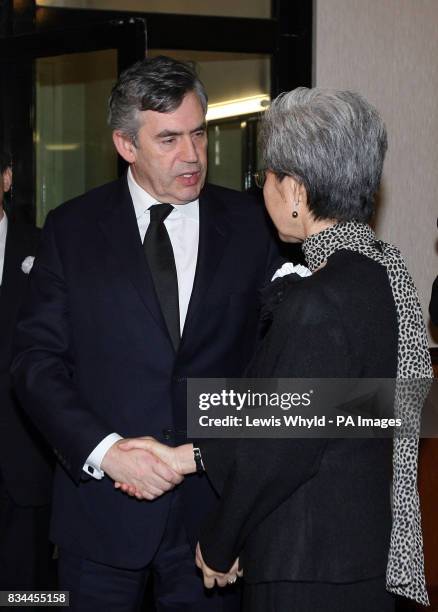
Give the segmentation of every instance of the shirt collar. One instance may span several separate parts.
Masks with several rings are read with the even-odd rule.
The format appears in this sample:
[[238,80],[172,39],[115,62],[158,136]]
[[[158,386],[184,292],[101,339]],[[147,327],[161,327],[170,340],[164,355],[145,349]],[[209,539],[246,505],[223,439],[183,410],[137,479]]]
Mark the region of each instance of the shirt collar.
[[[131,171],[131,168],[128,168],[127,178],[129,191],[131,195],[137,220],[139,220],[144,214],[150,214],[148,209],[152,206],[160,203],[141,187],[135,180]],[[175,205],[174,209],[169,216],[173,218],[178,218],[179,215],[192,219],[197,220],[199,219],[199,199],[180,205]]]
[[4,211],[3,217],[0,221],[0,243],[4,244],[5,243],[7,231],[8,223],[6,212]]

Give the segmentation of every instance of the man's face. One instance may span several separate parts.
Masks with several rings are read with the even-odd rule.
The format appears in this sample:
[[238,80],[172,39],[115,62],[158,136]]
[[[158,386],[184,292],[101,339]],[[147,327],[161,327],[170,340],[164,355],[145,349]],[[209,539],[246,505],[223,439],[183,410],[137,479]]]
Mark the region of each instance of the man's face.
[[141,112],[142,122],[136,141],[137,147],[132,149],[133,161],[130,162],[133,175],[138,184],[159,201],[174,204],[184,204],[197,198],[204,183],[207,170],[207,139],[204,112],[198,97],[195,93],[189,92],[175,111],[164,113],[149,110]]

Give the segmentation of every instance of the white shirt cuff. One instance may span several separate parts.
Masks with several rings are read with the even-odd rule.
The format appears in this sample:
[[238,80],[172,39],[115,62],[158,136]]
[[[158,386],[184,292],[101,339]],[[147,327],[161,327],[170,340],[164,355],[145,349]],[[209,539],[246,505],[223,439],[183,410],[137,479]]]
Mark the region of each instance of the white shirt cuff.
[[83,467],[83,469],[86,473],[94,478],[99,480],[103,478],[105,474],[101,468],[101,464],[105,454],[114,443],[123,438],[115,432],[107,436],[99,443],[88,457]]

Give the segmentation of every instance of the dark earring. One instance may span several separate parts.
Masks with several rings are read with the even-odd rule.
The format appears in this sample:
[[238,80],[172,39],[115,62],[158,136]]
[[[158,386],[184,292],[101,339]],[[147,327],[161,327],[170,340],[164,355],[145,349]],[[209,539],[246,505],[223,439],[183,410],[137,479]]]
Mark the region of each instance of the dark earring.
[[[295,209],[292,213],[292,217],[295,218],[299,217],[298,216],[298,211],[296,210]],[[299,197],[298,200],[294,203],[295,207],[298,207],[298,205],[300,201]]]

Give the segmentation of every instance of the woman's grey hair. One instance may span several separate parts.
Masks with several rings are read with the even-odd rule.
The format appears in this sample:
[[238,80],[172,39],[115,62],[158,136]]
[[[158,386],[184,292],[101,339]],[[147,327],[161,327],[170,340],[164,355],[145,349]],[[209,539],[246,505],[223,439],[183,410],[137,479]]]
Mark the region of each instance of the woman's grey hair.
[[280,180],[287,175],[292,177],[306,189],[309,208],[316,219],[335,219],[339,221],[355,220],[362,222],[369,220],[374,210],[374,196],[379,187],[387,144],[386,128],[377,110],[360,95],[349,91],[340,91],[318,88],[310,89],[301,87],[289,92],[281,94],[274,100],[264,116],[261,129],[261,142],[264,165],[275,173]]
[[141,125],[139,113],[142,111],[151,110],[164,113],[171,112],[179,107],[185,95],[190,92],[197,94],[205,114],[206,113],[208,98],[204,87],[191,64],[177,61],[172,58],[164,56],[159,56],[139,61],[124,71],[113,88],[109,100],[108,123],[113,130],[119,130],[136,144],[136,137]]

